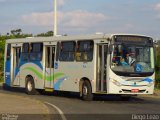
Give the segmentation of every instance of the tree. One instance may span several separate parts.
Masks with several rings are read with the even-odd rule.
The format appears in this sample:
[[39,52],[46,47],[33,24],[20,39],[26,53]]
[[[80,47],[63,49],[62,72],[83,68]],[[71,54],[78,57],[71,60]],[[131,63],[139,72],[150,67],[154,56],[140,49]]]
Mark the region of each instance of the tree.
[[46,37],[53,36],[54,32],[52,31],[47,31],[49,32],[37,34],[36,36],[39,37]]
[[14,29],[16,30],[11,30],[11,34],[15,36],[19,36],[21,34],[22,30],[20,29]]
[[22,31],[21,29],[17,29],[16,31],[17,35],[20,35]]

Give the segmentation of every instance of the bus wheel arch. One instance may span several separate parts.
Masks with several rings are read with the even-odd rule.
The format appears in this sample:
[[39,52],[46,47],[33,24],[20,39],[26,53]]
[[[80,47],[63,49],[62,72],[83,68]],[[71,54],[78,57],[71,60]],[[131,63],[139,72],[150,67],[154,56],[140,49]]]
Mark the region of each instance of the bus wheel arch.
[[34,79],[31,75],[27,75],[25,79],[25,85],[26,93],[29,95],[35,95],[36,93],[35,84]]
[[93,99],[92,88],[90,80],[87,78],[82,78],[80,81],[79,86],[80,96],[83,100],[90,101]]

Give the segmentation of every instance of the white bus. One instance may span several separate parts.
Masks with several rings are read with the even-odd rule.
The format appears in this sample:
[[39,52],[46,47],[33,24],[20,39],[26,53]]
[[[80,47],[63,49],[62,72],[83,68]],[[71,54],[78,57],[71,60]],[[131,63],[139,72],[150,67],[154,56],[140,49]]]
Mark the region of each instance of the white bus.
[[147,94],[153,94],[155,77],[155,69],[154,50],[153,39],[150,37],[142,35],[126,34],[113,34],[109,35],[105,34],[97,34],[93,35],[73,36],[44,37],[40,37],[19,39],[11,39],[6,41],[5,58],[5,62],[4,73],[5,81],[4,86],[9,87],[18,87],[25,88],[28,94],[35,94],[36,90],[40,89],[41,90],[62,91],[79,92],[81,97],[85,100],[92,100],[94,94],[113,94],[124,95]]

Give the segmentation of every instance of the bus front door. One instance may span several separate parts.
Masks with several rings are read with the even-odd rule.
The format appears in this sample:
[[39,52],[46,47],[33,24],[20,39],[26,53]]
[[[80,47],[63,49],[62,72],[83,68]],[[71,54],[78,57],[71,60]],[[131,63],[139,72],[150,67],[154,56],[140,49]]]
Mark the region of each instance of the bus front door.
[[46,46],[45,49],[46,52],[45,53],[46,57],[45,55],[45,88],[53,88],[54,82],[54,65],[55,51],[55,46]]
[[12,63],[13,67],[12,80],[12,85],[15,86],[19,86],[20,84],[20,59],[21,51],[21,47],[13,47],[13,52],[12,50],[13,54]]
[[96,88],[97,92],[107,92],[107,59],[108,49],[108,45],[106,44],[99,44],[97,48],[97,75]]

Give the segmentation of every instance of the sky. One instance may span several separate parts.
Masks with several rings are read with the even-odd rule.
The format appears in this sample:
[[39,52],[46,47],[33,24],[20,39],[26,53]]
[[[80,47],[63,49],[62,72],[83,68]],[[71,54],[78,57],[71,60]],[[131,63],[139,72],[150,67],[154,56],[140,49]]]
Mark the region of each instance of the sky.
[[[160,0],[57,0],[58,4],[58,34],[66,34],[70,35],[81,34],[93,34],[97,32],[108,33],[108,34],[113,33],[127,33],[142,34],[151,36],[156,39],[160,38]],[[54,16],[53,7],[54,0],[0,0],[0,34],[5,34],[11,30],[21,28],[24,33],[29,33],[36,34],[53,30],[54,23],[53,14]]]

